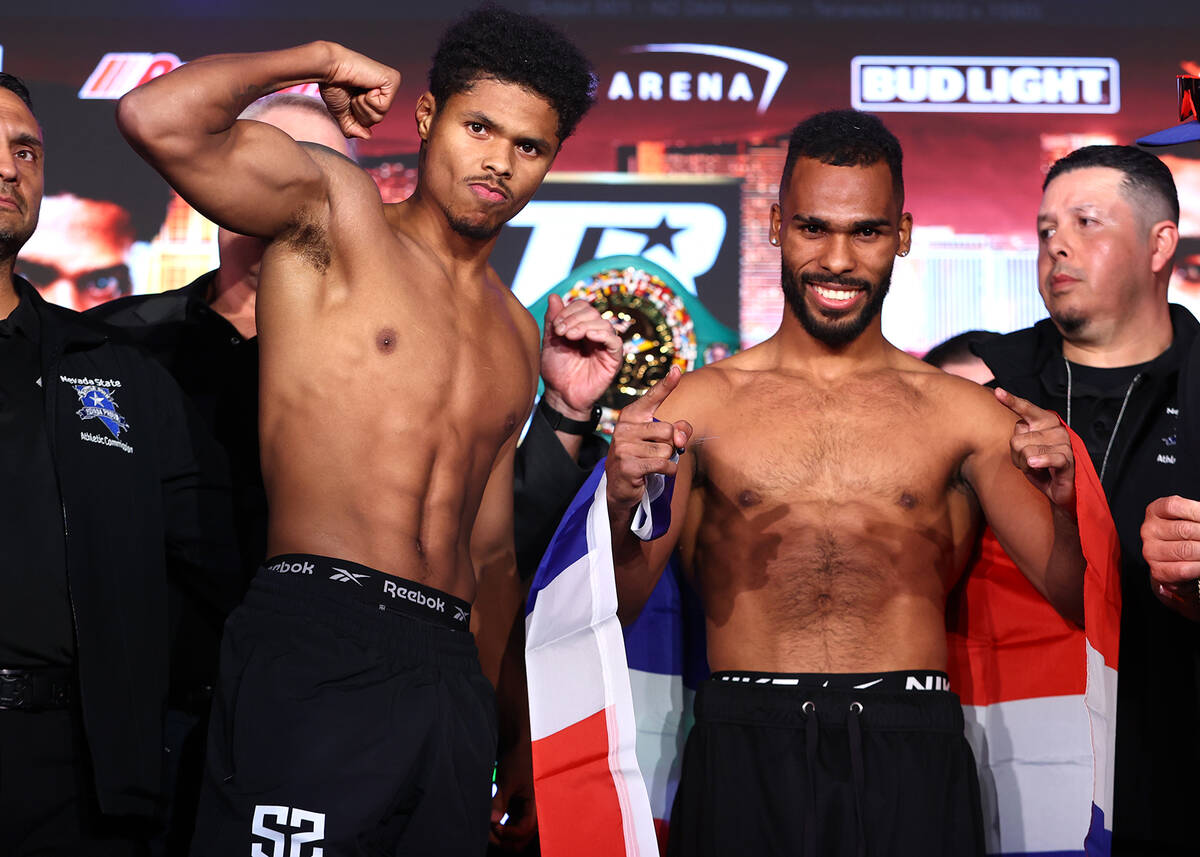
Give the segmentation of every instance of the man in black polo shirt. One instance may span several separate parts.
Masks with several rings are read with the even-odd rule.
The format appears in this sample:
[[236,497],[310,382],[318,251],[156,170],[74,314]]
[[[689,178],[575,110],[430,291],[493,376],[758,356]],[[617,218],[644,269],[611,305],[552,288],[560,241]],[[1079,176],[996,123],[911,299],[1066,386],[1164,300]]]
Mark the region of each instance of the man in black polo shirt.
[[1131,146],[1094,146],[1077,150],[1057,162],[1047,174],[1039,215],[1039,288],[1051,318],[1027,329],[975,346],[1002,388],[1058,413],[1084,440],[1108,498],[1121,542],[1122,610],[1116,732],[1113,854],[1195,854],[1195,811],[1200,798],[1200,639],[1198,627],[1158,600],[1151,586],[1139,533],[1148,504],[1157,498],[1186,491],[1188,457],[1197,454],[1186,442],[1180,375],[1195,347],[1198,323],[1184,308],[1167,304],[1167,289],[1178,240],[1179,203],[1172,175],[1159,159]]
[[67,309],[47,304],[27,281],[13,274],[16,255],[36,227],[43,189],[43,144],[27,91],[18,79],[0,72],[0,481],[7,497],[0,520],[4,559],[0,566],[0,854],[141,854],[160,798],[162,771],[162,716],[167,684],[167,573],[190,579],[201,597],[216,609],[229,599],[226,575],[235,564],[224,460],[190,415],[182,395],[163,369],[132,347],[112,342],[104,328]]

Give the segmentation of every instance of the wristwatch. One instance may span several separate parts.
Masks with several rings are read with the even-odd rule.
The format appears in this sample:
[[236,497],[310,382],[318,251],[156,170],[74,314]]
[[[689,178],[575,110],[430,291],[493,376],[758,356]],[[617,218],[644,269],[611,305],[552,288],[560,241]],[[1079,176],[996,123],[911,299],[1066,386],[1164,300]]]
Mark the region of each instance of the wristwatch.
[[602,414],[600,405],[594,405],[589,419],[585,420],[573,420],[551,407],[544,397],[539,400],[538,409],[554,431],[577,435],[586,435],[594,431]]

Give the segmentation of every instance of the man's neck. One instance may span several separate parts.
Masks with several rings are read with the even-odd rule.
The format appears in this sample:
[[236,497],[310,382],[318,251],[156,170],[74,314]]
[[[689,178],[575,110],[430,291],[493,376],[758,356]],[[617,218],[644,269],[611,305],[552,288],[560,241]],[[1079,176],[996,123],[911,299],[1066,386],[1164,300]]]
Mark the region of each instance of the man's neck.
[[17,307],[19,299],[16,293],[13,275],[15,264],[15,258],[0,261],[0,319],[7,318]]
[[243,338],[249,339],[256,336],[256,313],[257,277],[247,272],[239,276],[223,268],[219,268],[213,284],[214,293],[209,305],[236,328]]
[[780,369],[802,373],[820,379],[834,381],[838,378],[890,365],[895,348],[883,337],[879,318],[874,319],[860,335],[843,345],[832,346],[811,335],[786,307],[784,317],[779,329],[769,341]]
[[483,277],[488,269],[490,255],[499,234],[486,239],[478,239],[465,236],[453,229],[442,209],[422,192],[419,185],[413,195],[403,202],[395,204],[391,222],[404,230],[407,234],[440,259],[454,280],[469,280]]
[[1168,304],[1163,300],[1159,305],[1102,329],[1095,325],[1087,325],[1078,335],[1064,336],[1062,346],[1063,357],[1074,363],[1099,368],[1114,368],[1138,365],[1153,360],[1169,348],[1173,339],[1173,328]]

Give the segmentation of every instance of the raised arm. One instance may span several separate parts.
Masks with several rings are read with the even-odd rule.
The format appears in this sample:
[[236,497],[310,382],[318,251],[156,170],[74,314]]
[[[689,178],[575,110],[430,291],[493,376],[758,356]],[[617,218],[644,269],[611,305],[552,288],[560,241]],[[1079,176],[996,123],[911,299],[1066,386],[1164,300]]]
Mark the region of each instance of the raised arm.
[[314,43],[266,53],[220,55],[198,59],[134,89],[122,98],[117,111],[118,124],[126,139],[191,205],[218,224],[239,233],[272,239],[296,223],[298,215],[319,219],[328,207],[327,177],[304,147],[266,123],[236,119],[243,109],[259,97],[296,84],[319,82],[328,108],[347,136],[370,137],[369,126],[378,122],[390,107],[399,83],[399,72],[331,42]]
[[1003,418],[1003,412],[993,406],[996,428],[983,430],[983,446],[969,461],[968,479],[980,500],[985,515],[1002,546],[1030,582],[1068,620],[1083,626],[1083,582],[1086,565],[1081,548],[1075,508],[1075,461],[1068,432],[1056,414],[1002,390],[996,390],[995,397],[1017,417],[1015,424]]
[[[680,382],[681,371],[673,366],[668,375],[637,401],[623,409],[614,431],[606,466],[607,494],[620,620],[627,624],[636,618],[652,592],[678,540],[684,521],[694,468],[694,455],[684,454],[672,462],[676,449],[686,449],[693,428],[687,420],[655,421],[655,413]],[[643,540],[630,530],[651,473],[675,478],[670,529],[657,539]]]

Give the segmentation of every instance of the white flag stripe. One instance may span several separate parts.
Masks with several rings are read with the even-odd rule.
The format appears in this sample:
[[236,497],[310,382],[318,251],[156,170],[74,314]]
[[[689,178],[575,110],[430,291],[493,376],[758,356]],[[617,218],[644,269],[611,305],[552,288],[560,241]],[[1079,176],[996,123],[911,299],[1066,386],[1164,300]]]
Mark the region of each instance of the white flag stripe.
[[979,767],[988,853],[1019,853],[1033,851],[1079,851],[1086,836],[1091,815],[1094,773],[1087,708],[1082,694],[1007,701],[984,706],[963,706],[967,735]]
[[1092,748],[1095,761],[1097,787],[1095,791],[1094,803],[1104,814],[1106,828],[1111,829],[1112,824],[1113,766],[1115,738],[1115,717],[1117,710],[1117,689],[1119,680],[1117,671],[1106,664],[1102,655],[1094,649],[1089,640],[1086,644],[1086,655],[1088,676],[1087,691],[1087,703],[1091,721]]
[[[637,725],[637,756],[646,784],[653,816],[660,819],[668,819],[678,785],[685,741],[691,719],[695,691],[683,687],[682,677],[629,669]],[[683,723],[685,716],[689,723]]]
[[607,481],[601,476],[586,517],[586,555],[563,569],[538,593],[534,608],[526,620],[526,656],[532,740],[542,740],[602,711],[608,732],[608,765],[620,809],[626,857],[657,857],[658,845],[647,793],[637,762],[635,720],[622,629],[616,614],[617,604],[605,494]]
[[[529,708],[532,740],[540,740],[605,709],[603,666],[595,634],[588,628],[565,637],[560,637],[552,647],[526,653],[529,699],[538,701]],[[540,593],[534,616],[545,609],[554,610],[558,600],[551,596],[553,583]]]
[[629,673],[622,628],[616,614],[618,604],[611,548],[611,537],[606,499],[607,476],[601,476],[587,518],[588,555],[593,564],[589,575],[593,588],[593,625],[596,630],[603,669],[606,699],[609,705],[607,723],[610,735],[609,767],[612,772],[623,819],[627,855],[658,857],[658,845],[648,796],[636,755],[636,727]]

